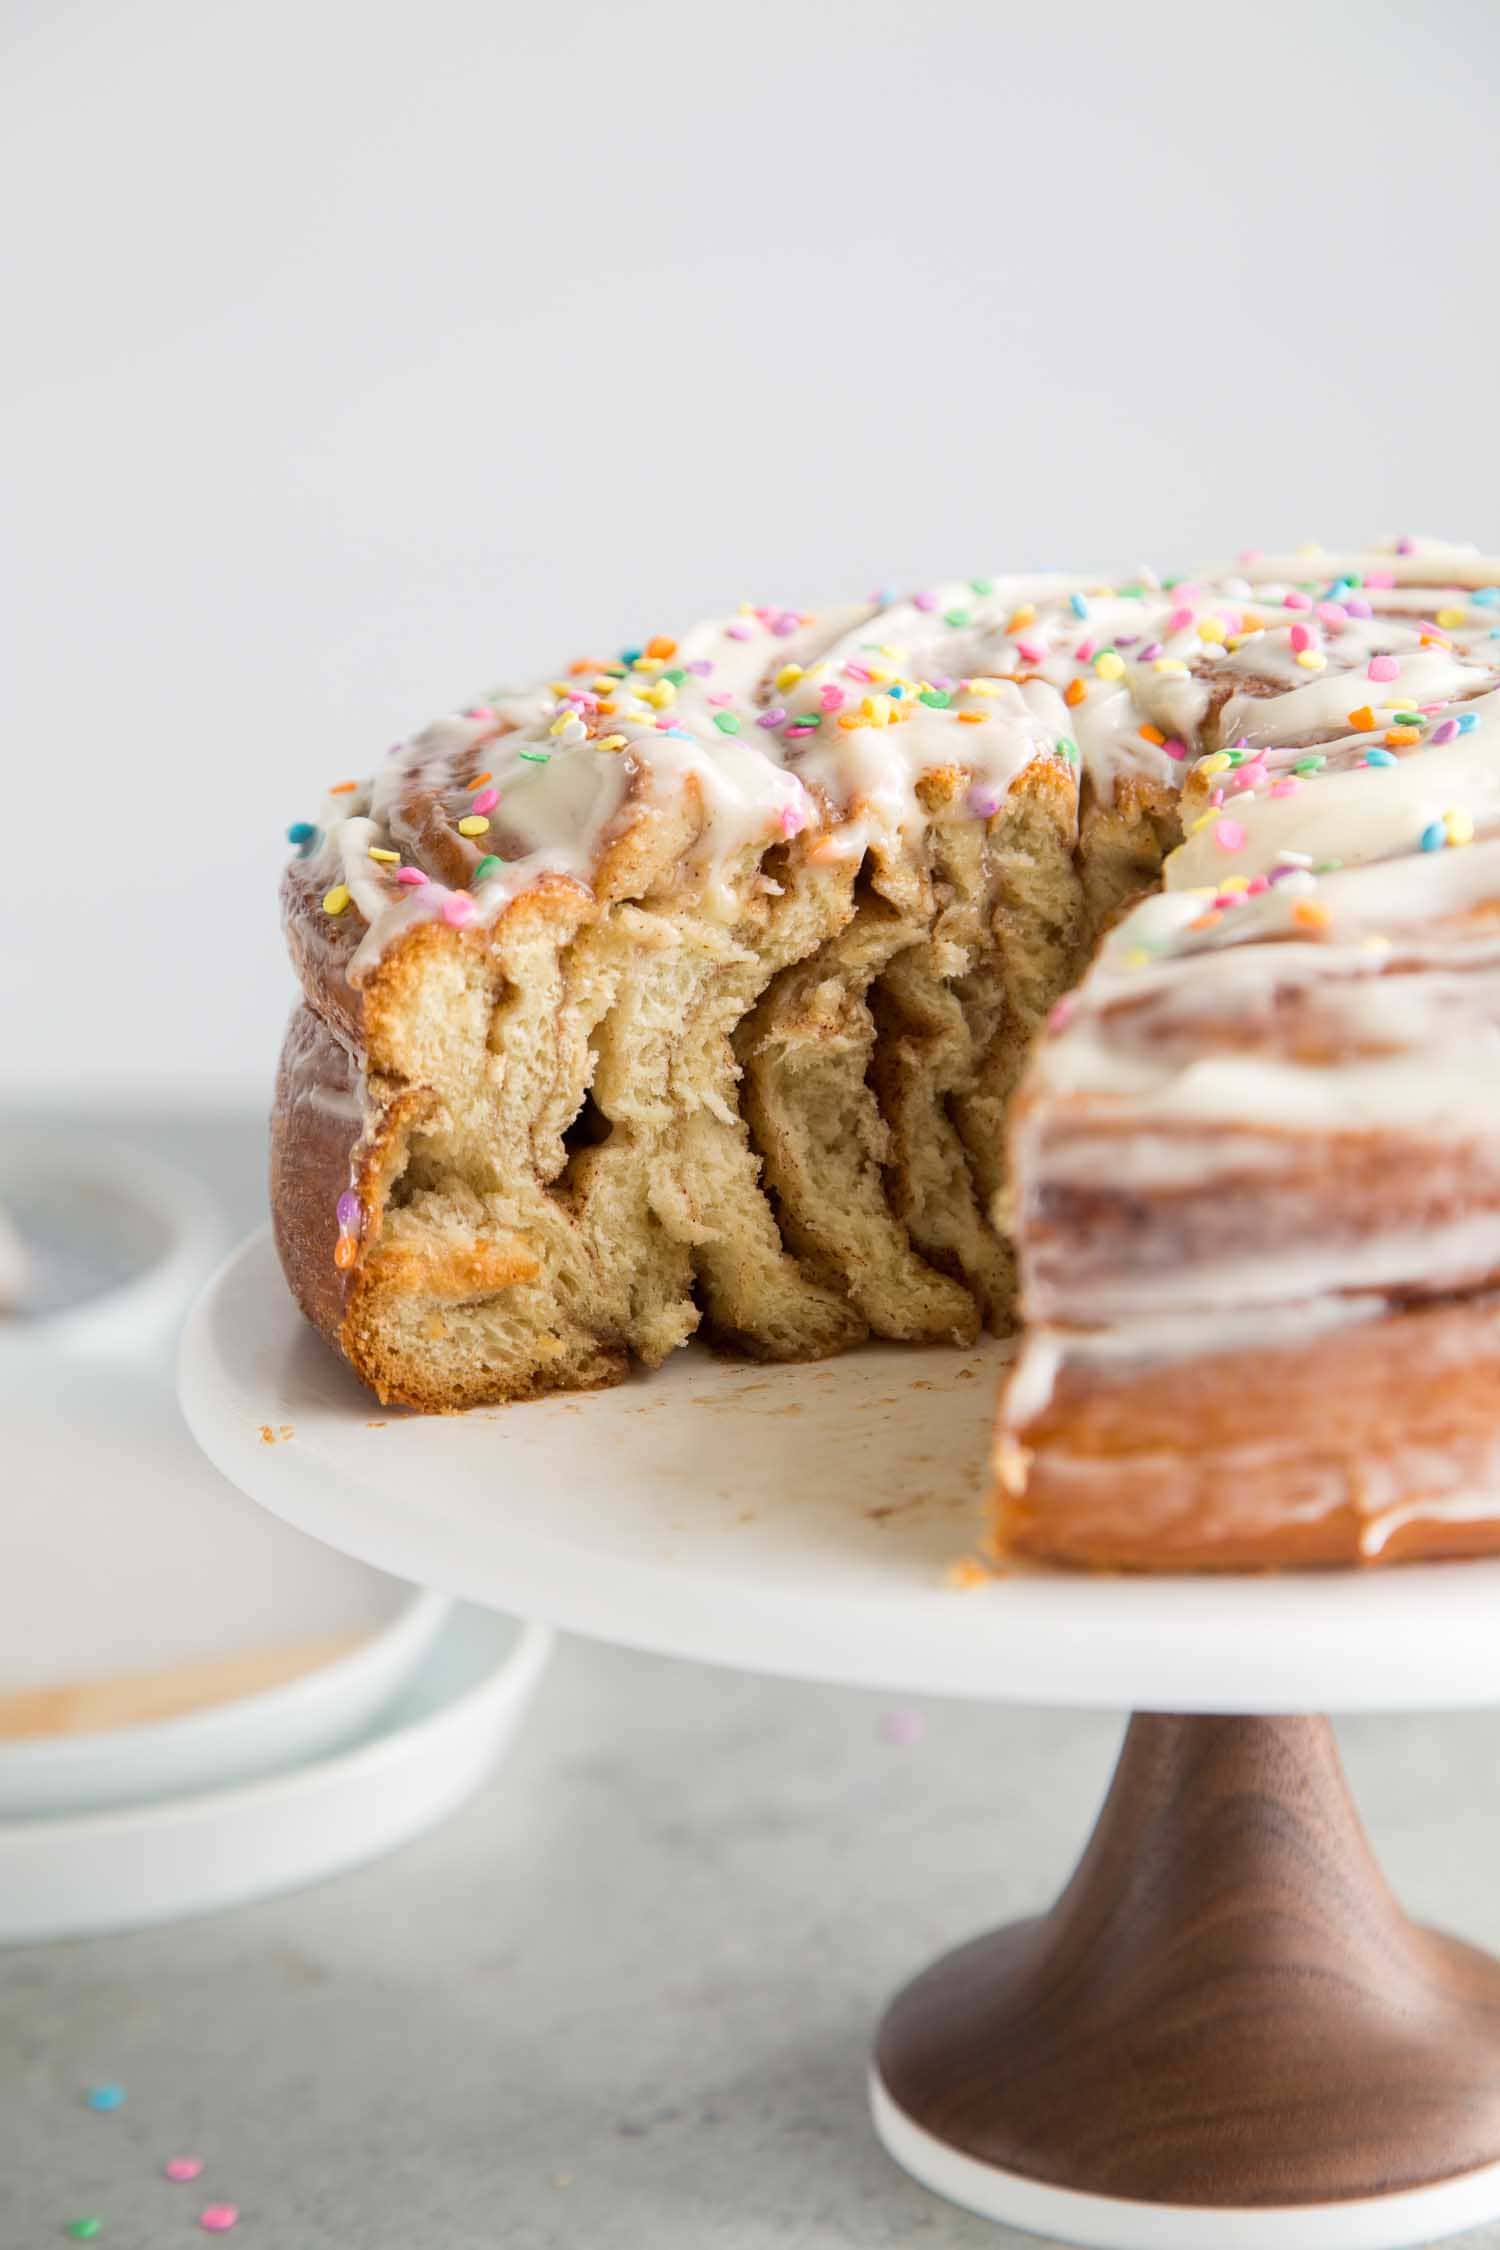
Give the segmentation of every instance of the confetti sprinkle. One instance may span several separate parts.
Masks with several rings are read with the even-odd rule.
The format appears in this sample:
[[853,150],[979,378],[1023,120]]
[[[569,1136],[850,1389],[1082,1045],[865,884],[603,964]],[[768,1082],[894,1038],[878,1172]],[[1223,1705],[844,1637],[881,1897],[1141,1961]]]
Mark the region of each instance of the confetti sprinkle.
[[168,2158],[163,2167],[164,2175],[168,2180],[179,2183],[190,2182],[197,2179],[204,2169],[203,2160],[190,2156]]
[[473,884],[484,882],[501,869],[504,863],[498,855],[488,853],[480,859],[475,868],[472,879]]
[[90,2087],[85,2094],[86,2107],[97,2113],[108,2113],[116,2111],[124,2105],[126,2098],[124,2087],[117,2083],[107,2082]]
[[728,735],[739,734],[741,722],[736,715],[728,711],[719,711],[714,714],[713,723],[722,732]]
[[484,834],[488,831],[490,824],[487,818],[481,815],[469,815],[460,819],[457,824],[459,834],[467,838],[473,838]]
[[442,920],[451,927],[462,928],[472,920],[475,910],[472,899],[464,892],[456,892],[450,894],[443,902],[441,910]]
[[1213,841],[1224,852],[1234,852],[1242,848],[1246,840],[1246,831],[1242,823],[1235,819],[1224,818],[1218,821],[1213,828]]
[[1400,677],[1401,666],[1397,658],[1391,655],[1380,654],[1370,658],[1367,668],[1367,676],[1374,682],[1391,682]]
[[336,918],[345,912],[351,902],[351,892],[345,884],[340,883],[331,887],[324,895],[322,901],[323,912],[330,916]]
[[315,824],[305,821],[292,822],[286,831],[286,838],[289,843],[302,849],[304,854],[319,841],[320,832]]
[[235,2206],[228,2204],[214,2204],[208,2206],[200,2213],[198,2223],[203,2231],[211,2233],[224,2233],[232,2230],[238,2224],[239,2212]]
[[66,2224],[65,2232],[72,2239],[82,2241],[94,2240],[101,2233],[103,2222],[99,2216],[90,2215],[73,2219]]

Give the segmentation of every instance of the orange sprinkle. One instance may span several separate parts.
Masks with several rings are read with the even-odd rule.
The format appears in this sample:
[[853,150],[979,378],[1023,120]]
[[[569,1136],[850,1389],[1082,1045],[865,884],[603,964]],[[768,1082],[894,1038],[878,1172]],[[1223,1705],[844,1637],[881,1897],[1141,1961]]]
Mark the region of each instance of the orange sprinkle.
[[477,775],[467,783],[466,787],[470,793],[476,792],[482,787],[491,782],[493,777],[491,771],[486,771]]
[[1213,927],[1223,919],[1222,910],[1210,909],[1190,922],[1187,926],[1191,931],[1202,931]]
[[1292,910],[1292,919],[1298,926],[1311,930],[1320,930],[1328,928],[1333,920],[1330,908],[1317,900],[1304,898],[1296,901]]
[[335,1246],[333,1256],[335,1267],[342,1271],[348,1269],[356,1260],[358,1253],[358,1246],[354,1236],[347,1234],[340,1234]]
[[958,716],[960,723],[975,724],[980,724],[984,722],[985,714],[979,711],[966,711],[959,712]]
[[345,781],[330,786],[328,794],[334,795],[354,792],[358,787],[358,783],[353,781]]
[[1372,731],[1376,723],[1373,708],[1368,704],[1351,711],[1347,714],[1348,724],[1357,731]]
[[575,677],[595,672],[599,669],[598,661],[591,659],[578,659],[570,663],[568,667],[569,675]]
[[1155,746],[1162,746],[1166,739],[1164,733],[1153,725],[1148,723],[1137,729],[1140,738]]
[[964,1556],[953,1561],[948,1567],[946,1574],[947,1581],[952,1590],[964,1592],[977,1590],[989,1582],[990,1573],[981,1561],[971,1556]]
[[645,653],[650,657],[665,660],[676,654],[677,646],[676,640],[668,636],[656,635],[647,641]]
[[1064,692],[1064,703],[1071,708],[1077,707],[1085,698],[1087,691],[1085,682],[1081,679],[1073,679]]
[[1421,729],[1407,726],[1396,726],[1387,730],[1384,736],[1385,745],[1393,748],[1413,745],[1421,741]]

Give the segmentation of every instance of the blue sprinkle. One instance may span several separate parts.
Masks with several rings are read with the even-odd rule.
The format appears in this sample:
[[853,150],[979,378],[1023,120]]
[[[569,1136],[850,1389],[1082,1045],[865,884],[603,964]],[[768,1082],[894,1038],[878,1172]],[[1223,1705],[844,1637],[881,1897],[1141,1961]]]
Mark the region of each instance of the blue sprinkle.
[[1457,720],[1457,724],[1460,734],[1465,734],[1476,731],[1479,723],[1477,714],[1471,712],[1460,715]]
[[1422,830],[1420,841],[1421,848],[1425,853],[1441,850],[1446,842],[1446,830],[1442,821],[1434,821]]
[[904,697],[905,689],[901,684],[890,685],[886,691],[889,698],[899,700]]
[[1493,607],[1500,606],[1500,587],[1487,587],[1472,592],[1469,598],[1473,606]]
[[1393,753],[1381,747],[1367,751],[1365,763],[1370,766],[1394,766],[1399,762]]
[[693,740],[692,734],[684,728],[673,726],[664,730],[670,737],[689,741]]
[[627,648],[621,651],[621,661],[628,666],[633,665],[644,652],[642,648]]
[[1070,596],[1070,605],[1075,615],[1081,619],[1086,619],[1088,615],[1088,604],[1082,595],[1075,591]]
[[124,2088],[118,2084],[108,2083],[89,2088],[85,2096],[88,2109],[101,2113],[114,2111],[122,2106],[126,2098]]

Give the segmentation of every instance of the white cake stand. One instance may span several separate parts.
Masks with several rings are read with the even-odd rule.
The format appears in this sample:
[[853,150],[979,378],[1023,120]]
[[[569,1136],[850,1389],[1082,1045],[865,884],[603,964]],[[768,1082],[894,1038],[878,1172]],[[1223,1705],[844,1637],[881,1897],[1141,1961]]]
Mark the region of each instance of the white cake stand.
[[950,1567],[975,1546],[998,1351],[864,1351],[816,1366],[759,1369],[692,1350],[620,1389],[444,1419],[379,1409],[295,1312],[265,1236],[232,1257],[199,1301],[182,1344],[181,1395],[191,1428],[216,1465],[255,1499],[309,1533],[396,1574],[563,1627],[655,1651],[795,1677],[1029,1703],[1134,1708],[1115,1781],[1076,1874],[1051,1912],[950,1953],[897,1995],[880,2030],[871,2082],[875,2124],[896,2161],[937,2192],[997,2220],[1106,2250],[1367,2250],[1426,2242],[1500,2215],[1500,1962],[1406,1921],[1370,1856],[1324,1720],[1283,1714],[1500,1703],[1500,1563],[1280,1578],[1119,1580],[1030,1571],[965,1588]]

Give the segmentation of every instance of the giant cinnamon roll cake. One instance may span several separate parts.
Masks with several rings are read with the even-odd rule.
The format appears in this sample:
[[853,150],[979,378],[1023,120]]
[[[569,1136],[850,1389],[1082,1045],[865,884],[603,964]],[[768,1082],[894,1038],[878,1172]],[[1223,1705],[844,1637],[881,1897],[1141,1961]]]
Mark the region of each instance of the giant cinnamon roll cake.
[[817,1358],[873,1337],[936,1343],[1023,1328],[1002,1402],[994,1538],[999,1551],[1099,1567],[1234,1568],[1500,1549],[1500,569],[1469,550],[1407,540],[1374,555],[1254,556],[1190,579],[975,578],[817,614],[760,607],[487,697],[395,749],[371,782],[335,784],[319,824],[298,823],[283,901],[303,995],[283,1052],[273,1127],[273,1205],[282,1263],[302,1307],[382,1399],[441,1410],[617,1381],[698,1333],[759,1360]]

